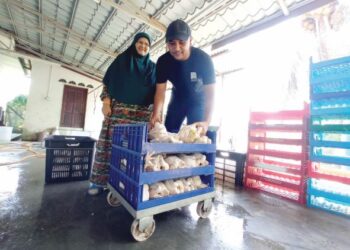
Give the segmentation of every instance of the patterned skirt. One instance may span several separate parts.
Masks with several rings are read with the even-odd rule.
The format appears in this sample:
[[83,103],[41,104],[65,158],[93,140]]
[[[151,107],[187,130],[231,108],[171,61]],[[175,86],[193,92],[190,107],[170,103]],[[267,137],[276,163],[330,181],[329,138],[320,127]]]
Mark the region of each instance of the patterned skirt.
[[118,124],[128,124],[142,122],[148,122],[150,118],[152,111],[148,106],[143,106],[118,103],[115,100],[112,105],[112,112],[111,116],[105,118],[103,122],[98,142],[97,142],[95,155],[91,178],[90,177],[90,181],[95,184],[101,186],[106,186],[109,176],[109,166],[111,151],[111,144],[114,126]]

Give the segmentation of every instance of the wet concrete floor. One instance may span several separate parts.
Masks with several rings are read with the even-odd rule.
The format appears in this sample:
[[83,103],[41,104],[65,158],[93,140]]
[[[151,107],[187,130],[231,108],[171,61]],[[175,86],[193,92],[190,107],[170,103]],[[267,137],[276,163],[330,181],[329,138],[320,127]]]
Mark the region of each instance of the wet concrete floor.
[[349,249],[350,241],[350,220],[346,218],[321,211],[308,208],[265,194],[243,189],[239,190],[217,188],[217,197],[212,211],[208,219],[200,219],[196,212],[196,204],[160,214],[155,216],[156,226],[155,232],[151,238],[144,242],[135,242],[130,233],[130,226],[133,220],[132,216],[122,206],[115,208],[109,206],[106,200],[106,192],[93,198],[87,194],[88,181],[44,185],[45,159],[35,157],[27,159],[18,164],[6,165],[1,165],[2,163],[16,160],[28,154],[18,151],[6,152],[0,149],[0,249],[33,249],[37,250],[60,249],[64,250],[75,249],[83,250],[88,249],[224,249],[306,249]]

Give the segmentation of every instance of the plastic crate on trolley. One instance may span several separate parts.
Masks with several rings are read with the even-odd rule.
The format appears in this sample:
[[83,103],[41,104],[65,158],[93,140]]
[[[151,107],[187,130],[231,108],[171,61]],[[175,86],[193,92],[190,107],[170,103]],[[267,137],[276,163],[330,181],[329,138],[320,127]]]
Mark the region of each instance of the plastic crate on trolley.
[[91,168],[94,150],[95,140],[89,137],[77,136],[61,136],[53,135],[55,136],[50,136],[45,139],[46,155],[45,183],[53,183],[84,180],[90,179]]
[[[208,216],[212,208],[212,201],[215,196],[214,181],[215,172],[216,138],[216,131],[208,131],[207,135],[211,140],[211,144],[161,143],[152,143],[148,141],[148,130],[146,122],[137,124],[122,124],[115,127],[113,135],[109,179],[108,188],[111,190],[107,196],[108,203],[112,206],[118,206],[120,201],[124,206],[135,219],[131,226],[131,233],[136,241],[143,241],[148,239],[153,233],[155,229],[155,223],[153,215],[192,204],[198,202],[197,207],[197,214],[204,219]],[[149,155],[168,154],[172,155],[181,154],[192,154],[199,153],[206,156],[207,165],[201,166],[183,166],[179,168],[157,171],[153,171],[147,172],[144,167],[146,159]],[[187,178],[186,183],[190,177],[195,177],[200,184],[189,189],[158,197],[148,197],[146,188],[153,184],[168,180],[174,180],[182,182],[181,178]]]
[[[140,123],[138,124],[122,124],[116,126],[113,135],[110,174],[110,178],[109,182],[130,204],[135,210],[140,210],[176,201],[205,193],[214,191],[214,181],[216,146],[216,131],[208,131],[208,137],[212,140],[212,144],[158,143],[154,143],[148,142],[148,131],[147,124]],[[203,183],[208,186],[205,188],[166,197],[145,201],[142,200],[142,188],[144,184],[152,184],[161,181],[172,179],[186,178],[199,175]],[[187,167],[170,170],[148,172],[144,171],[145,158],[147,153],[158,154],[182,154],[203,153],[210,165],[197,167]]]
[[304,110],[289,110],[277,112],[251,112],[250,119],[248,140],[247,161],[245,171],[244,183],[246,187],[274,194],[301,204],[305,203],[306,184],[308,159],[308,129],[309,107],[305,103]]

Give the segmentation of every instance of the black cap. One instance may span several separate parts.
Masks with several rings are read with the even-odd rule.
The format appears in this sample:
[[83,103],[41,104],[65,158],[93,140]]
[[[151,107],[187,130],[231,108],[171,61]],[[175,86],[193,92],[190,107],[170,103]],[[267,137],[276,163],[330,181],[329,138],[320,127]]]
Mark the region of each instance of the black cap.
[[169,25],[167,29],[165,37],[166,37],[166,42],[173,40],[179,40],[186,41],[191,36],[191,32],[190,28],[187,23],[179,19],[178,19],[169,24]]

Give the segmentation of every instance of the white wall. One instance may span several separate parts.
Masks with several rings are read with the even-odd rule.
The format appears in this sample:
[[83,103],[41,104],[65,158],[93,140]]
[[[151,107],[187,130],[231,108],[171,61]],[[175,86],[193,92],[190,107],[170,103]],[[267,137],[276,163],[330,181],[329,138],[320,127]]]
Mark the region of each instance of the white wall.
[[[30,139],[29,135],[40,132],[50,128],[59,128],[63,96],[64,83],[58,82],[61,78],[78,83],[82,82],[86,86],[90,84],[97,88],[101,83],[92,79],[66,69],[54,64],[32,61],[32,73],[31,71],[32,80],[27,105],[24,126],[24,139]],[[99,97],[102,87],[92,93],[93,88],[88,88],[88,95],[87,99],[85,123],[84,131],[92,137],[97,138],[102,124],[103,116],[101,111],[102,105]],[[73,128],[72,128],[72,130],[78,130]]]

